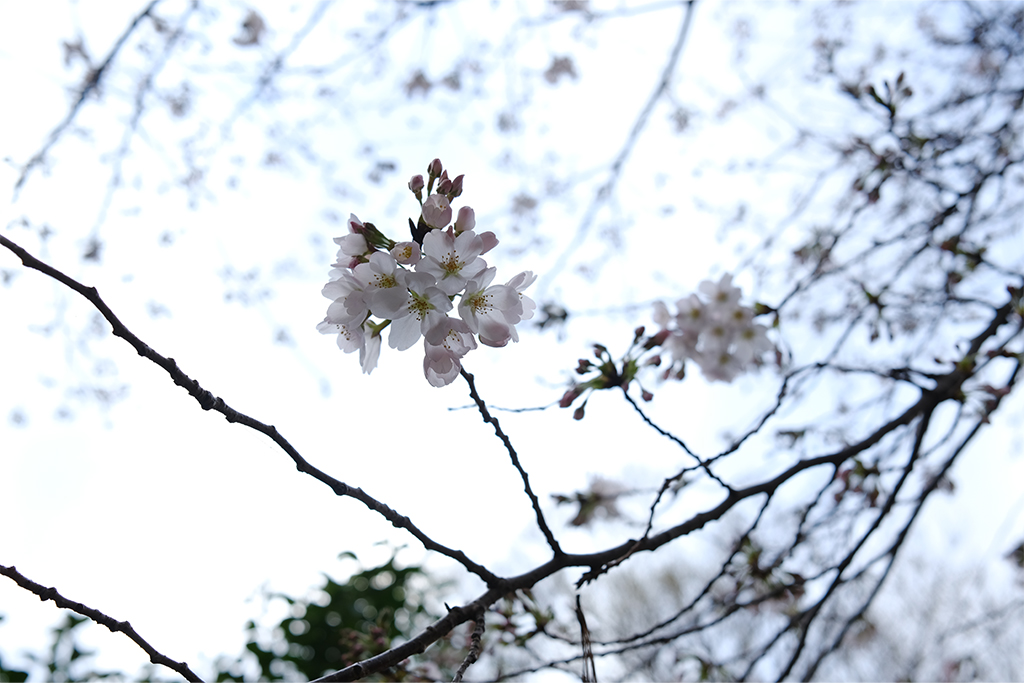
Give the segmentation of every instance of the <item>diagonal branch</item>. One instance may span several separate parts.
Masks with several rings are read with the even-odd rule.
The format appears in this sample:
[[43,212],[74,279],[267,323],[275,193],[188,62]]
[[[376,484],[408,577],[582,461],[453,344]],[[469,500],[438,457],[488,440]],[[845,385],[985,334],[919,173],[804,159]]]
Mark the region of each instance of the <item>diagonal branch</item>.
[[106,627],[112,632],[119,632],[123,633],[145,651],[153,664],[166,666],[183,676],[187,681],[198,682],[203,681],[183,662],[177,662],[160,653],[137,633],[128,621],[118,621],[97,610],[80,603],[72,601],[64,597],[53,587],[45,587],[30,580],[18,572],[14,566],[7,567],[0,564],[0,574],[6,576],[23,588],[35,594],[43,601],[52,600],[58,607],[79,613]]
[[490,586],[500,583],[500,579],[484,567],[472,561],[461,551],[448,548],[436,542],[415,526],[410,519],[369,495],[360,488],[350,486],[334,478],[307,462],[293,446],[276,429],[234,409],[185,374],[173,359],[162,356],[131,332],[116,316],[101,298],[96,288],[85,286],[62,272],[35,258],[24,249],[0,234],[0,244],[15,253],[26,267],[37,270],[55,279],[84,297],[99,311],[112,327],[113,334],[127,341],[139,354],[164,369],[178,386],[185,388],[204,410],[213,410],[224,415],[228,422],[242,424],[271,438],[294,462],[298,470],[326,484],[336,495],[354,498],[381,515],[396,527],[408,531],[427,548],[455,560]]

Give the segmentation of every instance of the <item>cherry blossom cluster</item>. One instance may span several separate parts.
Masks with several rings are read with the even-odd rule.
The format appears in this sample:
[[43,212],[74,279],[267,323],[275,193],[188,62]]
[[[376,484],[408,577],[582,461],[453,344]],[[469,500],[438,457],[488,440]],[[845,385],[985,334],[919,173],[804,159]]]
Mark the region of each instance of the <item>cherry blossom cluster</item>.
[[753,321],[760,312],[768,312],[765,307],[751,308],[740,304],[741,289],[732,285],[732,274],[724,274],[717,284],[707,279],[699,284],[698,290],[703,298],[694,293],[676,302],[676,313],[672,314],[663,302],[654,302],[654,320],[662,329],[662,346],[669,352],[671,359],[663,374],[664,378],[674,377],[683,379],[686,360],[693,360],[706,378],[712,381],[731,382],[739,375],[760,364],[764,354],[775,347],[766,337],[767,327]]
[[[644,326],[636,328],[631,346],[619,360],[614,360],[605,345],[595,343],[594,352],[597,362],[581,358],[575,372],[588,378],[573,383],[560,400],[560,407],[569,407],[578,399],[594,391],[615,388],[627,389],[634,380],[639,384],[638,375],[643,367],[665,365],[660,378],[682,380],[685,376],[685,365],[688,360],[694,361],[708,380],[730,382],[742,373],[762,364],[765,353],[774,349],[766,334],[768,328],[753,321],[756,316],[774,312],[770,308],[761,304],[751,307],[740,305],[741,289],[732,285],[732,275],[726,273],[718,282],[702,281],[697,292],[677,301],[675,314],[661,301],[654,303],[654,319],[661,329],[655,335],[645,336]],[[574,413],[574,419],[582,419],[588,398],[584,399]],[[653,394],[641,386],[641,396],[646,401],[651,401]],[[662,356],[664,352],[670,357],[666,363]]]
[[[337,334],[337,344],[348,354],[358,350],[363,373],[370,373],[378,363],[382,332],[389,327],[388,342],[393,349],[406,350],[424,338],[424,373],[429,383],[437,388],[451,383],[461,371],[461,359],[479,343],[497,348],[519,340],[515,325],[533,315],[535,303],[522,293],[537,277],[530,271],[522,272],[504,284],[492,284],[497,271],[480,257],[499,243],[492,232],[476,233],[474,209],[463,205],[454,216],[451,202],[462,194],[463,175],[450,179],[437,158],[428,165],[427,180],[416,174],[407,185],[421,206],[418,221],[409,221],[412,240],[397,242],[387,237],[372,224],[361,222],[353,213],[348,220],[349,234],[334,239],[340,248],[323,293],[331,301],[325,319],[316,327],[323,334]],[[457,309],[458,318],[448,315]]]

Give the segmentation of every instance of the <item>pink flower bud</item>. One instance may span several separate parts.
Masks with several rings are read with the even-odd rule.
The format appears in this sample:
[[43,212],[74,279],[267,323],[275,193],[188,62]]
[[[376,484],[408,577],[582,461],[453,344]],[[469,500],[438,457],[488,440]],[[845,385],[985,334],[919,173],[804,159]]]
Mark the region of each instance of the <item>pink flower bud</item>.
[[442,172],[442,166],[441,162],[439,158],[435,158],[428,166],[428,174],[432,177],[438,177]]
[[468,230],[473,230],[475,226],[475,211],[470,207],[464,206],[459,209],[455,223],[455,233],[458,234]]
[[650,402],[653,398],[653,394],[649,391],[645,389],[643,390],[642,391],[642,397],[645,402]]
[[585,403],[575,410],[573,415],[573,419],[577,421],[583,419],[584,415],[585,407]]
[[577,387],[573,387],[565,392],[559,403],[560,407],[565,408],[570,406],[580,394],[580,391]]
[[442,178],[438,184],[437,190],[438,194],[447,195],[450,193],[452,186],[452,181],[447,178]]
[[452,182],[452,186],[450,194],[450,198],[453,199],[461,196],[463,189],[463,183],[464,175],[458,175]]
[[416,175],[411,178],[408,186],[411,191],[417,194],[421,192],[425,185],[424,179],[422,175]]
[[664,343],[665,341],[672,332],[668,329],[663,329],[648,339],[645,343],[644,348],[649,350]]

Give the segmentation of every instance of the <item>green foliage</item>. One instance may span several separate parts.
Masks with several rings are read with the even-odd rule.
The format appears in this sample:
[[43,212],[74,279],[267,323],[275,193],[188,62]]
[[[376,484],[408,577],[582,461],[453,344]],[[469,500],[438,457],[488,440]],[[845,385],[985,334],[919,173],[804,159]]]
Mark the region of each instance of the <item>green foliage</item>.
[[[258,625],[251,620],[246,626],[249,636],[247,653],[227,668],[222,665],[217,681],[243,680],[244,662],[255,656],[260,680],[281,680],[314,679],[385,651],[412,636],[418,626],[436,618],[423,603],[424,593],[430,584],[421,566],[399,567],[394,554],[385,564],[356,573],[343,584],[326,575],[317,595],[310,599],[298,599],[282,594],[272,596],[288,603],[291,614],[274,627],[271,643],[261,642]],[[418,680],[418,676],[403,663],[385,674],[384,680]],[[352,553],[342,553],[343,557],[356,558]]]
[[[358,572],[342,584],[326,575],[311,599],[299,599],[281,594],[271,596],[288,604],[290,614],[273,627],[270,637],[259,637],[265,632],[252,620],[246,624],[249,640],[244,654],[233,660],[225,656],[217,661],[217,681],[314,679],[385,651],[410,638],[427,623],[436,619],[426,604],[426,592],[440,588],[419,565],[401,566],[396,562],[397,549],[385,564]],[[97,671],[87,663],[95,652],[81,648],[78,642],[82,627],[92,621],[67,611],[63,620],[52,630],[53,641],[48,653],[26,653],[34,669],[46,668],[45,680],[67,682],[126,677],[124,673]],[[465,652],[450,645],[448,639],[444,639],[430,649],[430,663],[414,666],[408,661],[370,680],[421,680],[452,677]],[[0,657],[0,683],[19,683],[27,680],[31,672],[5,668]],[[157,673],[150,668],[144,675],[148,681]],[[343,553],[341,557],[356,559],[353,553]],[[254,675],[253,659],[259,675]]]

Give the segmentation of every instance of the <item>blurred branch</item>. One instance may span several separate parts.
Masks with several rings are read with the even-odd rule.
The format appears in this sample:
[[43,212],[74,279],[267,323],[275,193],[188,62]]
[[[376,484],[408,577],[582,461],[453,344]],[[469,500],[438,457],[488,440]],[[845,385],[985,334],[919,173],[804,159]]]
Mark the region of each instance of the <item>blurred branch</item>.
[[102,63],[90,72],[82,88],[64,120],[51,132],[43,146],[25,165],[14,187],[14,199],[16,199],[20,190],[26,181],[30,172],[37,166],[42,163],[50,150],[73,122],[88,96],[98,87],[107,70],[122,48],[127,40],[143,20],[151,15],[153,10],[160,0],[152,0],[148,6],[136,16],[127,28],[118,39]]
[[98,245],[98,232],[105,219],[113,200],[114,194],[122,182],[122,167],[131,147],[131,141],[138,131],[141,120],[146,110],[146,95],[152,91],[154,80],[167,63],[176,45],[184,34],[187,23],[192,14],[197,8],[197,2],[192,2],[180,19],[177,26],[167,38],[162,51],[138,86],[135,95],[132,114],[123,132],[121,142],[113,156],[112,171],[101,205],[98,217],[90,238],[91,243]]
[[287,60],[298,48],[313,29],[320,23],[333,0],[321,0],[311,14],[305,25],[293,35],[290,43],[267,64],[249,95],[238,104],[227,120],[222,123],[221,128],[222,137],[226,138],[232,125],[266,90],[284,67]]
[[565,267],[572,252],[579,248],[590,229],[599,211],[611,198],[627,162],[656,105],[668,88],[685,45],[692,21],[696,0],[687,0],[685,12],[676,40],[658,83],[637,118],[623,146],[612,163],[607,180],[599,187],[584,213],[575,235],[566,248],[542,277],[537,286],[535,299],[543,302],[549,285]]

